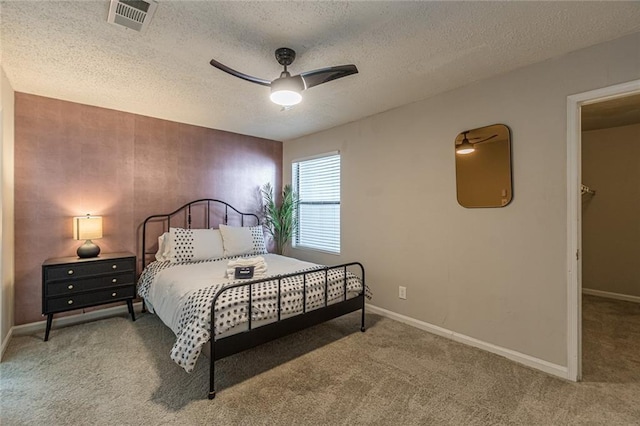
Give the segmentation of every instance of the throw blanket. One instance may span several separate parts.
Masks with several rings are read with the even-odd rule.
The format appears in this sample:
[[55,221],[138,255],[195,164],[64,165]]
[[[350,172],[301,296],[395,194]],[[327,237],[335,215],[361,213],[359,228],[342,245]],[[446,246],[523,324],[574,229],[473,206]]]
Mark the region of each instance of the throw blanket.
[[253,258],[241,258],[229,260],[227,267],[226,277],[230,279],[235,279],[235,267],[245,267],[254,266],[253,279],[258,279],[264,277],[267,271],[267,264],[262,256],[258,256]]

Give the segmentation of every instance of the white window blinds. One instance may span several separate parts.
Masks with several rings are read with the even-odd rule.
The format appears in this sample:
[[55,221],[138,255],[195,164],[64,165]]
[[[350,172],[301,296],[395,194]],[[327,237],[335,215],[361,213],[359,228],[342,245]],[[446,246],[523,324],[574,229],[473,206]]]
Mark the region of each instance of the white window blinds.
[[293,243],[294,247],[304,247],[336,253],[340,253],[340,154],[333,154],[328,156],[295,162],[293,164],[293,187],[299,198],[298,223]]

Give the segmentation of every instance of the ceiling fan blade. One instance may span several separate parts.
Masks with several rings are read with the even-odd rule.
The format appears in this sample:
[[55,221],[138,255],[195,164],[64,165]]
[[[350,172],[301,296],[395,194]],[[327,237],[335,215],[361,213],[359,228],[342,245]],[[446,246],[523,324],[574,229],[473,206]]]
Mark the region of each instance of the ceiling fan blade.
[[490,140],[498,136],[499,135],[495,134],[491,136],[479,141],[474,142],[470,142],[473,144],[477,144],[485,142]]
[[343,65],[319,69],[299,74],[302,78],[305,84],[306,89],[343,77],[358,73],[358,70],[356,66],[351,64],[352,65]]
[[244,74],[229,67],[213,59],[210,62],[211,65],[227,73],[250,82],[258,84],[265,86],[270,86],[272,81],[262,79]]

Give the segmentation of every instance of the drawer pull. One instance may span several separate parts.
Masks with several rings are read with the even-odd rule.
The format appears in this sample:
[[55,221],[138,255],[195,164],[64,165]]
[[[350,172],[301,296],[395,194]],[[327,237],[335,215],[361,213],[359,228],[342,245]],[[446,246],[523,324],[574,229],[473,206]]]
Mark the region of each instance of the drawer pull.
[[117,295],[116,291],[115,293],[114,291],[112,294],[112,297],[116,297]]
[[117,280],[115,277],[113,280],[112,278],[112,283],[116,283],[117,281]]
[[115,265],[112,265],[112,269],[117,269],[117,265],[113,264]]
[[73,275],[74,271],[71,269],[69,270],[68,271],[68,275]]
[[70,290],[74,288],[74,286],[72,285],[68,285],[68,289]]
[[74,304],[73,303],[73,300],[68,300],[67,304],[68,303],[70,305]]

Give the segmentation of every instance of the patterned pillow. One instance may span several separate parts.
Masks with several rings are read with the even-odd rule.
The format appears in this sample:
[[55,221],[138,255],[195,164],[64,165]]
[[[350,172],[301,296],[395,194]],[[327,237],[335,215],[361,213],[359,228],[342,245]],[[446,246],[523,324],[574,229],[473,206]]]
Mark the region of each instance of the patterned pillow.
[[224,250],[220,230],[214,229],[192,229],[170,228],[169,236],[171,242],[169,258],[172,262],[176,262],[195,261],[220,258],[224,257]]
[[221,224],[220,229],[223,241],[225,257],[244,255],[253,255],[266,254],[267,252],[263,230],[262,226],[244,227],[234,227]]

